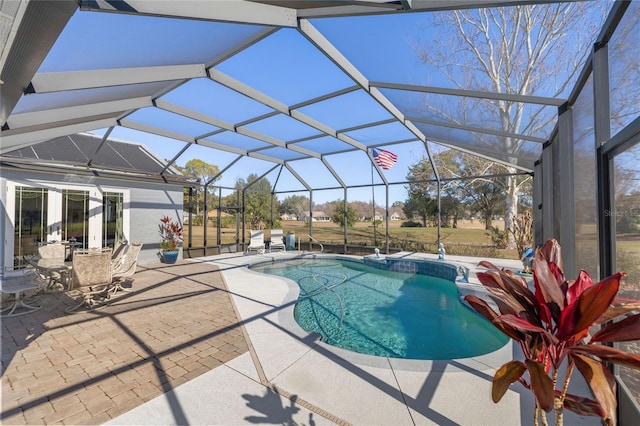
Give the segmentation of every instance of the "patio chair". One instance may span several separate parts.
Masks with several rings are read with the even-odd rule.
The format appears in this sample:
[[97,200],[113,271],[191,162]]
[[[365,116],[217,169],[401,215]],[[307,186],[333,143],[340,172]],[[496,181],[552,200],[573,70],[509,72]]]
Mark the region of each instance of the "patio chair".
[[25,254],[24,260],[34,268],[42,282],[46,282],[43,289],[48,290],[61,286],[64,287],[68,280],[67,273],[67,269],[62,266],[65,264],[66,252],[66,246],[60,243],[49,243],[37,247],[36,255],[28,257]]
[[246,251],[247,255],[254,251],[257,253],[264,253],[265,246],[264,241],[264,230],[251,230],[250,233],[251,236],[250,243],[247,247]]
[[138,242],[133,242],[127,246],[126,250],[121,262],[114,267],[112,266],[112,285],[110,289],[110,294],[114,294],[120,291],[131,291],[131,288],[123,287],[122,283],[132,276],[133,276],[136,270],[138,257],[144,243]]
[[86,310],[91,310],[99,308],[106,305],[106,299],[107,292],[112,283],[111,262],[111,250],[110,249],[74,253],[72,273],[73,291],[81,292],[80,303],[64,310],[67,313],[75,313],[82,312],[82,307]]
[[44,259],[45,258],[58,260],[64,262],[66,255],[66,246],[60,243],[50,243],[38,247],[37,252],[40,259]]
[[272,229],[271,232],[271,239],[269,251],[280,250],[284,251],[286,250],[284,241],[283,236],[283,230],[281,229]]
[[123,239],[119,243],[114,249],[112,255],[112,267],[115,269],[120,267],[124,260],[125,253],[129,246],[128,241]]

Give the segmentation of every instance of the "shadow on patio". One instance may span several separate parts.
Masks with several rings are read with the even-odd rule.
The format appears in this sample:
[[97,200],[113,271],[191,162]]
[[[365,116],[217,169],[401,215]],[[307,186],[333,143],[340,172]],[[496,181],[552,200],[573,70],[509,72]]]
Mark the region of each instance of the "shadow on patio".
[[[132,293],[117,293],[109,306],[93,312],[66,316],[64,310],[73,300],[63,293],[49,293],[38,296],[43,308],[35,313],[2,319],[2,424],[100,424],[152,399],[234,358],[249,350],[220,273],[213,265],[183,262],[173,265],[158,264],[138,267]],[[175,422],[184,423],[185,417],[178,401],[171,401]]]

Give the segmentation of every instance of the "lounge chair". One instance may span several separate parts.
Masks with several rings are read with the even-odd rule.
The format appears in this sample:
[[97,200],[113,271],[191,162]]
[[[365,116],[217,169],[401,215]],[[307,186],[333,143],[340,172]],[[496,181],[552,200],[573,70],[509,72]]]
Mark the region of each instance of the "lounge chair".
[[250,233],[251,236],[250,243],[247,247],[246,252],[248,255],[254,251],[257,253],[264,253],[265,248],[264,239],[264,230],[251,230]]
[[284,241],[283,236],[283,230],[281,229],[272,229],[271,232],[271,240],[269,249],[270,251],[279,250],[285,251],[286,250]]

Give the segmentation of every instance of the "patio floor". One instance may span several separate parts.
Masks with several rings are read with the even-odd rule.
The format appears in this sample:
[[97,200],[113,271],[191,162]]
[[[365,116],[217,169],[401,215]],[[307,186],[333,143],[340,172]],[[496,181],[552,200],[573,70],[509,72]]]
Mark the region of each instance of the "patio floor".
[[[293,282],[256,273],[244,267],[249,263],[298,256],[297,251],[247,256],[237,253],[182,261],[175,265],[151,265],[137,269],[133,292],[118,294],[110,306],[89,314],[66,315],[62,312],[72,301],[62,293],[41,295],[42,310],[2,321],[2,424],[181,424],[232,425],[244,424],[437,425],[531,424],[533,408],[531,396],[519,387],[509,390],[499,404],[492,404],[490,394],[492,376],[498,367],[519,353],[512,343],[490,354],[465,359],[445,361],[404,360],[363,355],[330,346],[298,327],[291,313],[299,290]],[[459,284],[461,292],[478,291],[482,287],[474,281],[477,259],[448,257],[450,261],[471,268],[470,284]],[[565,424],[598,425],[597,418],[584,418],[565,412]],[[583,394],[585,385],[573,380],[569,392]],[[505,261],[511,267],[522,266],[518,261]],[[415,254],[399,253],[402,257],[414,258]]]
[[100,424],[173,389],[182,384],[229,361],[249,350],[224,282],[215,266],[182,261],[174,265],[163,264],[140,266],[135,276],[134,291],[118,293],[108,307],[89,313],[65,315],[64,309],[72,304],[72,299],[63,293],[49,293],[38,296],[43,308],[35,313],[2,319],[2,424]]

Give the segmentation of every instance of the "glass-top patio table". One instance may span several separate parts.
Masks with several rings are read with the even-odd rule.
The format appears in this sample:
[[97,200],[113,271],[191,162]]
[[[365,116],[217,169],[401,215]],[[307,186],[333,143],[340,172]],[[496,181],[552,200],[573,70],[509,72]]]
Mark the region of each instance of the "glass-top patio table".
[[43,275],[49,280],[45,287],[45,290],[50,290],[54,288],[59,284],[62,284],[65,289],[69,290],[71,285],[70,274],[72,267],[72,263],[63,261],[58,259],[48,258],[42,258],[30,263]]
[[31,274],[22,274],[10,276],[0,276],[0,289],[2,293],[11,296],[8,306],[2,308],[0,311],[2,317],[7,317],[20,315],[36,311],[42,308],[40,305],[26,303],[23,298],[23,292],[30,290],[37,290],[41,287]]

